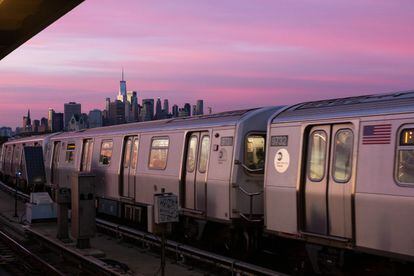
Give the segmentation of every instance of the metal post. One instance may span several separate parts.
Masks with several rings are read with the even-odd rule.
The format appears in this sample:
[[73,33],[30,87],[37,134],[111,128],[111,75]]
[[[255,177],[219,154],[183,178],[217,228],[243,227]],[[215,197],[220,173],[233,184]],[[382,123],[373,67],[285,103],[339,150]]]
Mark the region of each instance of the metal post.
[[18,171],[16,173],[15,190],[15,200],[14,213],[14,217],[18,218],[17,207],[18,191],[18,184],[21,173],[22,172]]
[[165,232],[166,224],[161,226],[162,230],[161,228],[162,233],[161,242],[161,276],[165,276],[165,244]]

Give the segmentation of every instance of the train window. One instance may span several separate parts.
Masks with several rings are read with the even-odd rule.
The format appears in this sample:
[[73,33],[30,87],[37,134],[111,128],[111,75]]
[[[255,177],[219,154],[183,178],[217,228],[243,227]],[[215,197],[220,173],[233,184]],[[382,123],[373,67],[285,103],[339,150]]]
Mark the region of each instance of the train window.
[[169,139],[166,137],[163,137],[159,138],[153,138],[153,139],[151,143],[151,148],[149,162],[149,168],[152,169],[156,169],[161,170],[166,169],[169,144]]
[[187,155],[187,159],[186,166],[187,172],[193,172],[195,168],[195,163],[197,150],[197,146],[198,140],[197,136],[191,136],[189,143]]
[[20,151],[19,147],[16,147],[15,153],[15,157],[14,158],[16,162],[19,158],[20,156]]
[[68,163],[73,163],[74,161],[75,149],[76,147],[74,143],[68,143],[67,146],[66,150],[65,161]]
[[310,138],[309,145],[309,152],[308,173],[308,177],[311,181],[318,182],[322,180],[324,176],[325,172],[326,154],[327,140],[327,136],[326,131],[318,130],[313,132]]
[[332,174],[335,181],[340,183],[344,183],[348,182],[351,176],[352,166],[352,160],[353,138],[353,134],[352,130],[348,129],[341,129],[337,131],[335,138],[334,151],[334,159],[332,171]]
[[132,140],[130,139],[128,139],[125,147],[124,154],[124,160],[123,162],[124,168],[128,168],[130,165],[131,153],[130,148],[131,150]]
[[209,156],[210,144],[210,137],[208,136],[203,136],[201,142],[201,147],[199,161],[199,167],[198,169],[200,173],[205,173],[207,169],[207,165]]
[[396,179],[399,184],[406,185],[414,185],[414,145],[412,136],[413,132],[412,128],[408,129],[403,129],[400,133],[400,142],[397,148],[397,155],[396,162],[397,160],[396,169]]
[[255,170],[259,170],[260,173],[261,171],[260,170],[264,168],[265,158],[265,138],[263,135],[259,135],[255,134],[256,135],[251,135],[247,136],[246,140],[245,157],[245,165],[250,169]]
[[109,165],[111,160],[113,147],[113,141],[111,140],[103,140],[101,144],[101,146],[99,162],[102,165]]
[[132,151],[131,168],[133,168],[135,169],[137,164],[138,158],[138,151],[139,141],[138,139],[134,139],[134,141]]

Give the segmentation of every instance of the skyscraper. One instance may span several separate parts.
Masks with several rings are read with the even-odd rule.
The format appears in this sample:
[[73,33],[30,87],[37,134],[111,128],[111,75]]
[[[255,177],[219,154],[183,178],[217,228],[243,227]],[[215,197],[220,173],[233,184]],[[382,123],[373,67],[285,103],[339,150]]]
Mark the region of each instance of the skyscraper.
[[178,117],[179,113],[179,110],[178,105],[174,104],[172,107],[172,117]]
[[165,115],[165,117],[168,117],[169,113],[169,103],[168,99],[164,99],[163,106],[163,111]]
[[135,122],[139,121],[140,107],[138,104],[138,100],[137,97],[132,97],[131,100],[131,111],[132,121]]
[[137,98],[137,92],[135,91],[130,91],[132,90],[128,91],[127,92],[127,101],[132,104],[133,98]]
[[122,67],[122,78],[120,82],[120,86],[119,91],[117,98],[118,100],[122,102],[126,102],[127,100],[127,94],[126,81],[124,79],[124,70]]
[[40,121],[40,125],[38,129],[38,132],[43,132],[43,133],[48,131],[49,130],[48,127],[48,118],[42,117]]
[[199,115],[203,115],[204,113],[204,107],[203,100],[197,100],[196,105],[196,114]]
[[70,121],[73,115],[77,115],[80,116],[81,114],[81,104],[79,103],[74,102],[64,103],[64,125],[65,129],[67,129],[69,121]]
[[52,126],[53,128],[53,117],[55,112],[54,111],[52,108],[49,108],[48,113],[48,131],[52,132],[53,131]]
[[33,123],[33,132],[37,133],[38,132],[39,132],[40,121],[38,120],[34,120]]
[[198,115],[197,112],[197,107],[198,106],[194,105],[192,107],[192,114],[193,116]]
[[140,116],[142,121],[149,121],[153,119],[154,117],[154,99],[144,99],[142,101],[142,105],[141,114]]
[[109,124],[112,125],[121,124],[125,123],[125,106],[123,102],[118,100],[114,100],[116,101],[110,103],[110,111]]
[[56,111],[53,115],[52,128],[52,132],[59,132],[64,130],[64,114],[62,113],[58,113]]
[[22,130],[25,132],[30,132],[32,131],[32,127],[30,115],[30,110],[28,110],[27,116],[23,116],[22,126]]
[[191,116],[191,105],[189,103],[185,103],[184,106],[185,111],[186,109],[187,115],[187,116]]
[[162,110],[161,99],[159,98],[157,98],[156,107],[156,119],[162,119],[163,117]]
[[101,127],[103,124],[102,118],[102,114],[101,110],[97,109],[93,109],[95,110],[91,110],[89,113],[88,120],[89,118],[89,128]]

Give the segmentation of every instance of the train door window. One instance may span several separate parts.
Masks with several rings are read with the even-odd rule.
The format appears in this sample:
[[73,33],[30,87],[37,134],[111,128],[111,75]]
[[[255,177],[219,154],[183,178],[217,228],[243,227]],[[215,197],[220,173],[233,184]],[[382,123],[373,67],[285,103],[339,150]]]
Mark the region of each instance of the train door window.
[[210,146],[210,137],[206,135],[202,137],[201,144],[200,154],[199,161],[199,167],[198,169],[200,173],[205,173],[207,169],[208,160],[209,156]]
[[139,142],[138,138],[135,138],[133,144],[132,153],[131,164],[131,168],[136,169],[136,167],[138,159],[138,152]]
[[20,148],[21,147],[17,146],[15,152],[14,160],[16,163],[19,159],[20,155]]
[[131,150],[132,140],[130,139],[128,139],[125,147],[124,154],[124,160],[123,162],[124,168],[128,168],[130,165],[131,153],[130,148]]
[[186,161],[187,167],[187,172],[193,172],[195,168],[195,164],[197,152],[197,146],[198,140],[197,136],[193,135],[192,135],[189,142],[187,157],[187,163]]
[[246,140],[245,153],[245,162],[244,162],[247,167],[252,170],[263,173],[264,172],[260,170],[264,168],[265,158],[265,137],[262,135],[253,134],[255,135],[251,135],[247,136]]
[[91,139],[85,139],[83,142],[82,155],[81,166],[80,171],[90,171],[92,158],[93,146],[93,140]]
[[162,170],[166,168],[167,162],[169,144],[169,140],[168,137],[161,137],[159,138],[153,138],[153,139],[151,143],[151,148],[149,162],[149,168],[152,169],[157,169]]
[[73,163],[74,161],[75,151],[76,147],[75,143],[68,143],[66,148],[65,161],[68,163]]
[[332,174],[335,181],[340,183],[344,183],[348,182],[351,176],[352,166],[352,161],[353,139],[353,133],[351,129],[341,129],[337,131],[335,136],[334,149],[334,159],[332,171]]
[[414,128],[406,128],[401,130],[400,135],[399,143],[397,147],[397,155],[396,162],[397,160],[396,169],[396,179],[397,183],[404,185],[414,185]]
[[99,163],[102,165],[109,165],[111,160],[113,148],[113,141],[111,140],[103,140],[101,144],[100,156]]
[[325,174],[326,153],[327,145],[327,135],[325,131],[321,130],[318,130],[313,132],[310,138],[309,144],[309,148],[308,177],[311,181],[318,182],[322,180]]

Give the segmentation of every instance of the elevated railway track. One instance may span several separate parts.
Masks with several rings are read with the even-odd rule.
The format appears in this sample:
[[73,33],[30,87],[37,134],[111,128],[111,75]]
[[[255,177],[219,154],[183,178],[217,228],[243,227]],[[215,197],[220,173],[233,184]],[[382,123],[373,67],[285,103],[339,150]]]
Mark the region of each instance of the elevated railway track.
[[[201,265],[205,265],[219,270],[220,274],[241,275],[285,275],[285,274],[253,264],[197,248],[171,240],[166,240],[166,250],[173,256],[175,256],[177,262],[184,259],[192,261]],[[96,258],[92,258],[88,261],[74,251],[68,249],[62,244],[54,242],[34,230],[27,228],[26,235],[52,251],[65,256],[66,259],[80,267],[88,274],[93,275],[99,273],[99,275],[114,275],[123,274],[123,272],[112,268],[108,265]],[[131,227],[109,221],[100,218],[96,218],[96,226],[99,231],[136,244],[143,244],[148,245],[153,248],[161,248],[161,241],[159,237],[150,233],[138,230]],[[30,200],[30,196],[20,191],[18,191],[0,182],[0,189],[8,193],[12,196],[16,196],[19,200],[27,202]]]

